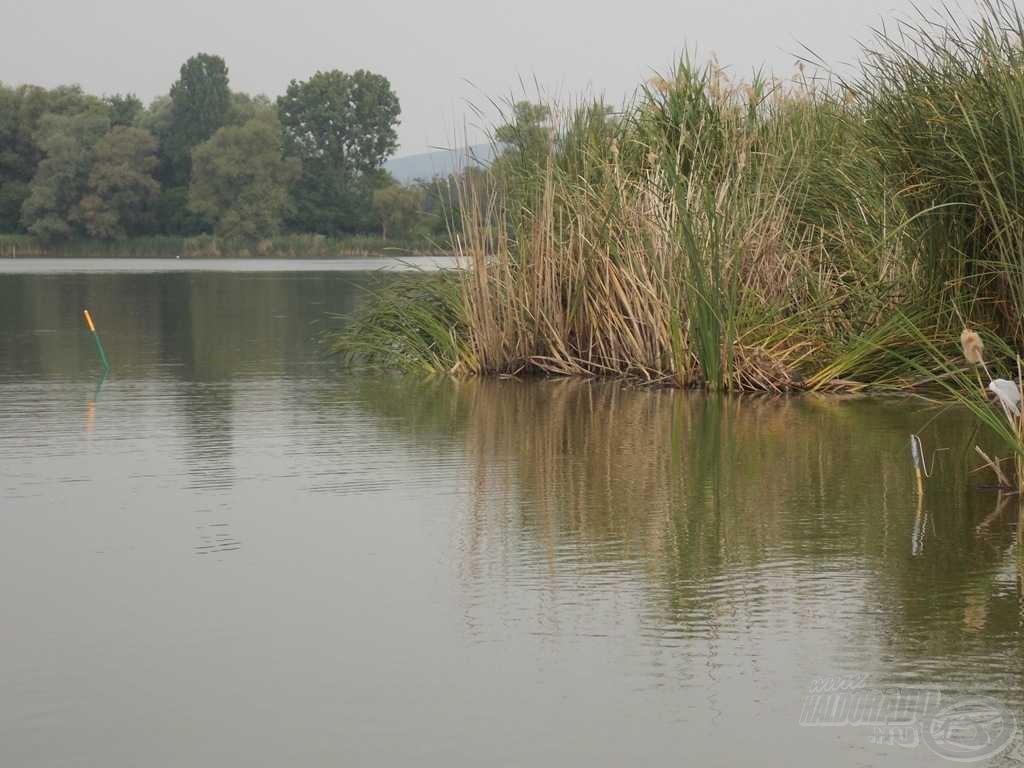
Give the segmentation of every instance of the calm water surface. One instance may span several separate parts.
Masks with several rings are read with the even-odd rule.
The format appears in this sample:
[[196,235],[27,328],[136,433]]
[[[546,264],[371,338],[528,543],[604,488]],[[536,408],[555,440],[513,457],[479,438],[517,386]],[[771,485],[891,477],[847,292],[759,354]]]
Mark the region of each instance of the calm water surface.
[[222,259],[190,258],[182,259],[160,258],[133,259],[127,258],[44,258],[0,259],[0,274],[138,273],[193,272],[232,272],[259,273],[398,271],[448,269],[458,267],[458,262],[454,257],[438,255],[434,256],[409,256],[321,259]]
[[[869,727],[800,727],[800,714],[813,679],[857,673],[868,675],[871,687],[936,685],[944,694],[988,694],[1024,715],[1024,638],[1016,503],[973,487],[982,477],[964,473],[969,425],[947,413],[925,431],[929,448],[943,448],[924,504],[919,507],[908,465],[907,436],[935,415],[914,404],[865,400],[720,398],[586,382],[433,382],[345,372],[319,358],[312,340],[321,313],[347,311],[362,297],[366,275],[333,271],[158,271],[134,263],[120,271],[0,273],[0,766],[105,766],[547,765],[842,766],[946,764],[927,749],[875,744]],[[80,318],[83,306],[94,312],[114,368],[105,381]],[[990,764],[1019,764],[1020,741]]]

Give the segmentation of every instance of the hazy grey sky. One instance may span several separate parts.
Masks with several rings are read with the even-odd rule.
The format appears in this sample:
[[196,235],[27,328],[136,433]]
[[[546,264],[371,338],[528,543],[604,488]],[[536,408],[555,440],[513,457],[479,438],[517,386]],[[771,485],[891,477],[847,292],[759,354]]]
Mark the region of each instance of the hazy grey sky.
[[880,20],[909,12],[910,0],[673,0],[628,0],[612,3],[547,0],[517,0],[505,3],[453,0],[378,3],[329,0],[161,0],[0,0],[3,34],[0,43],[0,80],[14,84],[30,82],[47,86],[76,81],[93,93],[133,91],[145,100],[166,92],[185,58],[201,50],[225,57],[234,89],[277,96],[292,78],[304,79],[319,69],[369,69],[388,76],[402,103],[401,155],[452,144],[468,120],[471,141],[480,138],[465,102],[485,105],[489,96],[500,98],[519,91],[520,78],[541,83],[550,94],[573,94],[588,89],[618,102],[655,71],[663,71],[682,50],[697,48],[703,56],[713,52],[739,75],[765,63],[779,74],[790,74],[801,41],[836,63],[856,58],[856,38],[864,39]]

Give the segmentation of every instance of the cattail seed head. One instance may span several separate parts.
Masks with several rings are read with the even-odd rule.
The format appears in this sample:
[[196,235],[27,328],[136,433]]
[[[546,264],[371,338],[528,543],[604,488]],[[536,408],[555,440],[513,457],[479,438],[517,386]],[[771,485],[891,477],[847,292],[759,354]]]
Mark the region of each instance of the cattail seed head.
[[975,331],[965,328],[961,335],[960,340],[964,356],[967,362],[973,365],[978,365],[983,364],[983,359],[984,345],[982,339]]

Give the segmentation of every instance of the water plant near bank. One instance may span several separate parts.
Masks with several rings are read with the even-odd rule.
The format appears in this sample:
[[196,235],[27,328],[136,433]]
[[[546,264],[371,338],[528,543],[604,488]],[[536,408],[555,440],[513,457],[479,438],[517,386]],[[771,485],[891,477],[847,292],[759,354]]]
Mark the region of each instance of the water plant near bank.
[[[962,408],[976,419],[977,425],[969,444],[981,430],[995,447],[989,447],[987,452],[978,444],[972,446],[1001,491],[1024,492],[1024,415],[1022,411],[1022,361],[1012,346],[993,334],[989,334],[987,344],[978,332],[970,328],[963,329],[959,338],[961,359],[953,359],[931,339],[921,334],[912,323],[906,322],[910,332],[918,335],[918,343],[928,356],[927,360],[905,359],[906,366],[916,370],[946,400]],[[920,460],[920,437],[913,435],[918,452],[914,458],[916,466]]]

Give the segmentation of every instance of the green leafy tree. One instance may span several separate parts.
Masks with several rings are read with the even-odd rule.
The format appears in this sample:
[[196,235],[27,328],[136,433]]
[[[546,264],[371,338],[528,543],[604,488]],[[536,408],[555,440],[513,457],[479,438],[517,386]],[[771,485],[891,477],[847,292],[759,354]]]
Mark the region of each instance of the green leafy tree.
[[149,105],[138,117],[137,126],[146,129],[162,144],[166,143],[171,131],[173,104],[169,95],[163,95],[155,98]]
[[256,239],[273,236],[279,232],[288,201],[288,188],[299,172],[299,162],[282,156],[280,125],[272,113],[261,113],[241,126],[228,126],[217,131],[210,140],[196,148],[193,154],[193,173],[188,199],[189,208],[213,222],[216,234],[227,238]]
[[21,211],[29,192],[30,184],[44,155],[38,143],[41,121],[45,115],[73,115],[88,110],[100,110],[102,106],[99,100],[85,94],[76,86],[66,86],[49,90],[35,86],[6,87],[0,84],[0,232],[21,232]]
[[411,239],[422,218],[422,208],[425,197],[424,190],[418,186],[408,186],[393,184],[376,190],[373,196],[373,206],[381,224],[382,235],[386,238]]
[[119,239],[147,231],[152,225],[153,209],[160,192],[159,185],[153,176],[157,163],[157,141],[149,132],[139,128],[115,126],[97,143],[87,185],[88,192],[79,203],[79,217],[89,236],[101,239]]
[[181,66],[179,79],[170,88],[171,111],[166,133],[162,138],[162,152],[164,156],[163,177],[169,186],[187,185],[190,177],[192,149],[208,139],[225,124],[231,104],[227,65],[220,56],[201,53],[190,58]]
[[550,123],[550,109],[546,106],[524,101],[514,103],[508,121],[494,130],[494,139],[500,150],[491,167],[495,177],[501,181],[509,191],[520,186],[522,182],[537,178],[537,169],[546,163],[552,146],[553,132]]
[[297,228],[333,235],[358,230],[365,219],[365,211],[371,209],[372,194],[387,180],[379,171],[383,161],[397,149],[397,127],[401,106],[386,77],[362,70],[350,74],[335,70],[317,73],[305,82],[292,81],[277,103],[286,154],[302,161],[302,176],[294,191]]
[[262,94],[258,94],[254,96],[240,92],[232,92],[228,111],[225,118],[225,125],[238,126],[243,125],[253,118],[265,113],[273,113],[276,117],[276,105],[270,98]]
[[18,90],[0,85],[0,232],[15,232],[18,228],[21,206],[28,193],[28,183],[34,171],[35,147],[30,137],[23,134],[21,129],[20,112],[21,98]]
[[184,186],[179,186],[168,188],[162,188],[159,198],[156,204],[156,230],[162,234],[182,236],[193,236],[201,234],[211,233],[213,229],[211,222],[188,207],[188,200],[189,188]]
[[13,233],[20,231],[20,210],[29,193],[29,184],[19,180],[0,182],[0,233]]
[[161,193],[155,207],[156,213],[156,230],[162,234],[191,236],[210,231],[211,227],[205,219],[187,208],[188,186],[183,184],[173,185],[168,171],[169,161],[166,152],[172,124],[173,103],[169,94],[155,98],[140,117],[138,123],[140,127],[144,128],[157,138],[160,148],[158,154],[159,162],[157,175],[161,182]]
[[74,226],[77,222],[78,204],[85,192],[95,148],[109,128],[109,118],[104,110],[83,112],[73,116],[51,114],[43,117],[39,128],[37,142],[44,155],[29,186],[29,194],[22,206],[22,222],[30,233],[45,241],[52,241],[66,238],[74,234]]
[[551,133],[549,123],[551,115],[549,107],[527,101],[518,101],[513,104],[509,121],[497,128],[494,134],[495,141],[509,149],[534,152],[548,149]]
[[439,243],[447,243],[451,231],[460,231],[462,226],[461,206],[464,200],[475,202],[469,203],[484,209],[492,191],[492,178],[488,169],[475,165],[468,165],[458,172],[447,177],[438,177],[426,182],[419,182],[419,186],[423,193],[423,200],[421,208],[422,224],[425,236]]
[[118,94],[106,97],[104,101],[109,109],[110,121],[112,126],[124,126],[131,127],[136,125],[144,111],[142,101],[132,93],[122,95]]

